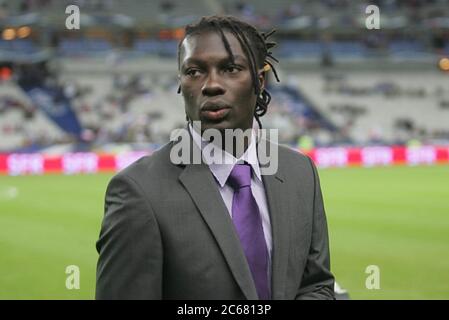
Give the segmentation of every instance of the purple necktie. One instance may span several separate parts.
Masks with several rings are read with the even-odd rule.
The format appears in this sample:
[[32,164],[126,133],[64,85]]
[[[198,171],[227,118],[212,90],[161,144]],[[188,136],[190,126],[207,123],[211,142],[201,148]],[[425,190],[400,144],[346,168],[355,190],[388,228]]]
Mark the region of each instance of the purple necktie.
[[263,300],[270,300],[270,291],[268,285],[268,252],[263,231],[262,222],[258,206],[251,192],[251,167],[247,164],[236,164],[233,169],[227,181],[228,184],[234,189],[234,193],[232,207],[232,218],[253,277],[259,298]]

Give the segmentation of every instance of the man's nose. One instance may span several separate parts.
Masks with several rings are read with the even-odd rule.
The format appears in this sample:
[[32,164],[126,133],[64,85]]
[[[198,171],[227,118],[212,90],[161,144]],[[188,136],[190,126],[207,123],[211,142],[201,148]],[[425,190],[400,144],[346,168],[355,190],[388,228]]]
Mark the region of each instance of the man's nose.
[[205,96],[211,96],[220,95],[224,94],[226,90],[224,88],[220,80],[220,77],[218,73],[214,71],[211,71],[203,85],[202,90],[202,94]]

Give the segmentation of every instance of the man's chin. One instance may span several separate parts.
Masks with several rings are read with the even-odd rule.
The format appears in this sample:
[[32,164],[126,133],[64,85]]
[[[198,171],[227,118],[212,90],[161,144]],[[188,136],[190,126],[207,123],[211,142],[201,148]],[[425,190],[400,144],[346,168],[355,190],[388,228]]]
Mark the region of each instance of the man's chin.
[[224,121],[212,122],[209,121],[205,122],[201,122],[201,130],[202,134],[205,130],[211,129],[215,129],[221,132],[224,132],[225,129],[234,129],[234,125],[233,127],[229,122],[222,120]]
[[197,132],[199,132],[201,128],[201,133],[204,133],[205,130],[210,129],[215,129],[219,131],[224,133],[225,129],[232,129],[230,130],[240,129],[244,130],[253,128],[251,124],[248,124],[247,129],[246,126],[244,125],[234,123],[228,119],[226,117],[225,119],[221,119],[216,121],[212,121],[208,119],[202,119],[194,121],[193,122],[195,128]]

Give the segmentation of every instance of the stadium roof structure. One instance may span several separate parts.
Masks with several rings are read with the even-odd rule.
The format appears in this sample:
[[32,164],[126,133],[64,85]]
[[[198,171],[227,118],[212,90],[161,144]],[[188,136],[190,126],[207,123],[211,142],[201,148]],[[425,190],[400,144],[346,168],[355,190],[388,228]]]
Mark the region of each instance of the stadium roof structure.
[[20,15],[13,16],[9,16],[0,20],[0,28],[5,27],[14,27],[26,25],[33,25],[41,23],[42,21],[41,15],[38,13],[29,13]]

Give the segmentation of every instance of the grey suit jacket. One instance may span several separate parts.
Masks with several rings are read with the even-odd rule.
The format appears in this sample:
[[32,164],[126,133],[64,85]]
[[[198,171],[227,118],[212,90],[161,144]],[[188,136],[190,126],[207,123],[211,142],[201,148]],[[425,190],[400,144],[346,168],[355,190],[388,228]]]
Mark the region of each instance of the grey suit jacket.
[[[170,142],[150,156],[141,159],[113,177],[106,190],[105,213],[97,246],[99,257],[97,268],[96,299],[258,299],[256,289],[235,229],[211,172],[205,164],[173,164],[170,160],[170,151],[175,142]],[[330,263],[327,225],[320,186],[316,168],[308,157],[286,147],[278,146],[279,163],[277,174],[263,176],[272,227],[273,244],[272,259],[272,299],[333,299],[334,278],[330,271]]]

